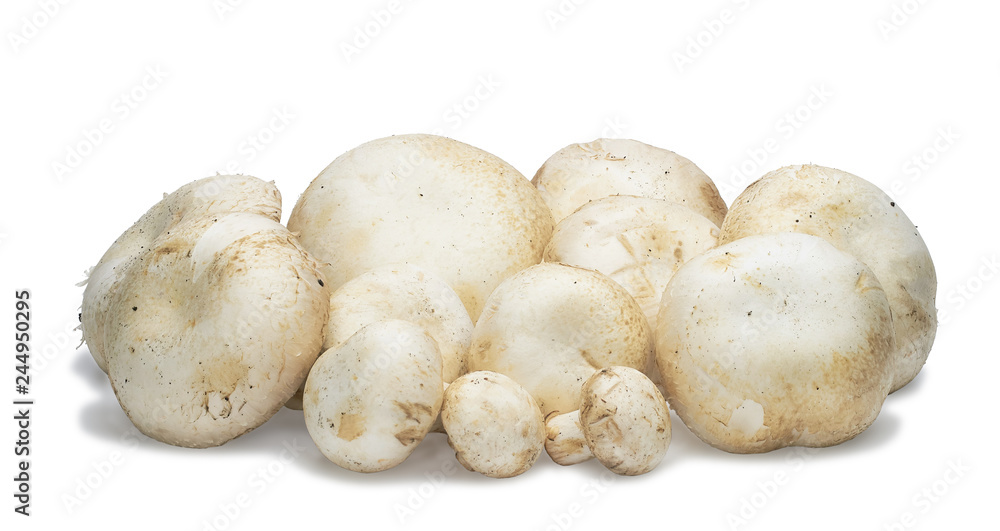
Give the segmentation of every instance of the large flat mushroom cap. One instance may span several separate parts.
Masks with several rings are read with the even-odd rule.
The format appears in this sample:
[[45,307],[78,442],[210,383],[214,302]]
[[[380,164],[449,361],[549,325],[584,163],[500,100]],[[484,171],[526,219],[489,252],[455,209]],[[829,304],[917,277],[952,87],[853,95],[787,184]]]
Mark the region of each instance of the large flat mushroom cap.
[[289,228],[298,233],[304,246],[325,264],[323,270],[334,289],[356,276],[378,266],[405,263],[423,267],[445,280],[462,300],[473,320],[477,318],[487,297],[501,281],[524,268],[539,262],[554,225],[550,213],[537,191],[521,173],[496,156],[466,144],[443,137],[419,134],[394,136],[368,142],[338,157],[316,177],[299,199],[289,218]]
[[936,335],[937,315],[935,304],[937,281],[935,269],[928,249],[916,228],[897,203],[873,184],[847,172],[815,165],[787,166],[769,173],[749,186],[735,201],[721,228],[719,243],[724,244],[750,235],[780,232],[796,232],[821,237],[842,251],[852,255],[870,267],[882,285],[892,310],[896,344],[893,391],[903,387],[916,376],[926,361]]
[[764,452],[787,446],[830,446],[855,437],[875,420],[892,384],[894,340],[890,308],[881,285],[870,268],[818,237],[793,232],[747,237],[709,251],[684,264],[671,280],[663,298],[656,331],[658,365],[670,405],[693,433],[709,444],[729,452],[748,453]]

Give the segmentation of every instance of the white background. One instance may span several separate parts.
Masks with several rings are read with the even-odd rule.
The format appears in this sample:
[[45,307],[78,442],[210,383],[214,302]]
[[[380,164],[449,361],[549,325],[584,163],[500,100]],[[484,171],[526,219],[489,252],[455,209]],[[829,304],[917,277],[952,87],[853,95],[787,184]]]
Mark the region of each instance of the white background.
[[[210,0],[152,3],[15,0],[0,7],[0,158],[1,344],[12,351],[14,289],[32,289],[35,358],[31,436],[32,517],[14,515],[11,495],[3,494],[4,521],[30,528],[196,529],[483,528],[519,529],[748,528],[932,529],[995,526],[997,325],[997,246],[996,196],[1000,59],[996,1],[912,0],[646,2],[617,0],[468,2],[450,1],[271,2]],[[570,143],[611,135],[637,139],[687,155],[716,180],[728,203],[753,179],[782,165],[811,162],[854,172],[885,188],[917,224],[936,261],[942,322],[929,362],[914,383],[890,397],[871,429],[839,447],[815,451],[787,450],[752,456],[730,455],[701,444],[674,416],[674,441],[661,467],[640,478],[613,478],[596,461],[563,469],[545,457],[516,480],[490,480],[459,469],[442,435],[431,435],[401,467],[372,476],[343,471],[326,461],[312,445],[298,412],[284,410],[263,427],[218,449],[194,450],[170,447],[135,434],[74,328],[82,289],[75,286],[113,240],[161,196],[192,179],[237,170],[278,183],[288,210],[313,177],[340,153],[373,138],[409,132],[437,132],[491,151],[530,176],[552,152]],[[13,492],[13,405],[4,409],[2,493]],[[6,354],[0,392],[9,405],[14,396],[14,355]],[[290,463],[279,460],[284,443],[302,448]],[[232,505],[238,498],[248,503],[235,514]]]

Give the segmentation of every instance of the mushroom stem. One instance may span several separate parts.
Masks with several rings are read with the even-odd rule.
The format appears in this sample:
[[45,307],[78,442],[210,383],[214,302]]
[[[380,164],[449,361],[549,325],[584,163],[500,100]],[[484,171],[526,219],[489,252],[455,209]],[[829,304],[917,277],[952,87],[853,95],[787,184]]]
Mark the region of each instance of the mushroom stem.
[[588,460],[594,457],[587,444],[580,420],[580,412],[578,410],[560,415],[552,413],[546,423],[547,433],[545,449],[554,462],[563,466],[574,465]]

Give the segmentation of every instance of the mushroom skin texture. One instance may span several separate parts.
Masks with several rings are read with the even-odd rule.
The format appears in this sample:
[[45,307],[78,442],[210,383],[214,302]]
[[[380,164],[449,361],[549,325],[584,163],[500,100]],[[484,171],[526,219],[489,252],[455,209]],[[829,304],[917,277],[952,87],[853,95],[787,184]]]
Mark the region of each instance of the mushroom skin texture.
[[590,201],[613,195],[632,195],[673,201],[691,209],[720,226],[727,211],[726,205],[713,181],[691,161],[673,152],[634,140],[601,138],[588,143],[572,144],[556,152],[539,168],[532,181],[543,197],[557,223]]
[[455,451],[457,460],[467,469],[494,478],[507,478],[522,474],[531,467],[543,451],[546,432],[542,414],[532,396],[513,380],[501,374],[488,371],[478,371],[461,376],[449,385],[445,393],[441,417],[450,444]]
[[815,165],[787,166],[769,173],[751,185],[739,195],[721,228],[720,245],[751,235],[778,232],[797,232],[821,237],[839,249],[854,256],[871,268],[883,286],[892,309],[896,343],[893,391],[903,387],[917,375],[926,361],[936,335],[937,315],[935,304],[937,285],[936,273],[929,251],[916,228],[898,205],[875,185],[850,173]]
[[822,447],[838,444],[856,436],[875,420],[892,384],[894,338],[889,303],[875,274],[866,265],[817,237],[792,232],[747,237],[694,257],[673,276],[664,295],[656,332],[658,364],[670,404],[691,431],[708,444],[729,452],[758,453],[788,446]]
[[306,248],[325,264],[323,270],[334,290],[361,273],[382,265],[406,263],[420,266],[444,279],[461,298],[473,321],[477,318],[487,297],[502,280],[539,261],[554,226],[550,212],[535,188],[521,173],[498,157],[477,148],[444,137],[420,134],[395,136],[371,141],[341,155],[319,174],[300,197],[287,223]]
[[655,327],[661,296],[670,278],[679,267],[690,258],[716,246],[720,228],[706,218],[681,204],[657,199],[621,195],[602,198],[586,204],[558,223],[545,251],[544,258],[545,262],[557,262],[599,271],[622,285],[642,307],[651,327]]
[[[356,277],[344,284],[331,295],[330,312],[323,351],[339,347],[364,326],[379,321],[395,319],[410,321],[422,327],[438,344],[443,364],[443,378],[447,384],[466,372],[466,358],[471,339],[473,324],[461,300],[444,281],[432,273],[416,266],[403,264],[379,267]],[[285,404],[292,409],[302,409],[301,391]]]
[[115,289],[128,268],[128,263],[140,255],[146,254],[156,239],[184,220],[204,216],[234,212],[254,213],[279,222],[281,207],[281,197],[275,185],[250,176],[236,175],[222,175],[196,180],[181,187],[161,200],[143,215],[111,245],[96,265],[89,271],[83,298],[81,317],[83,337],[95,361],[102,370],[108,372],[105,357],[105,316]]
[[544,263],[528,268],[507,280],[492,293],[474,330],[468,359],[470,371],[489,370],[507,375],[524,387],[538,403],[544,416],[554,411],[571,411],[578,408],[581,388],[584,381],[601,368],[618,365],[644,370],[653,355],[653,336],[641,308],[624,288],[603,274],[591,270],[555,263]]
[[300,246],[289,231],[272,218],[249,212],[192,216],[173,224],[129,260],[116,266],[119,279],[112,285],[102,319],[104,356],[110,381],[121,406],[140,432],[168,444],[199,448],[219,445],[257,427],[273,415],[302,383],[322,344],[330,296],[315,260]]
[[435,341],[417,324],[399,320],[386,320],[365,326],[338,348],[324,352],[313,366],[306,382],[303,404],[306,426],[315,444],[330,461],[345,469],[368,473],[386,470],[403,462],[426,436],[441,408],[443,396],[440,354]]
[[671,428],[669,410],[665,401],[653,382],[641,372],[628,367],[610,367],[599,370],[586,381],[582,389],[580,410],[552,417],[547,422],[546,450],[555,463],[562,465],[576,464],[595,457],[608,469],[619,475],[639,475],[651,471],[662,461],[671,441]]

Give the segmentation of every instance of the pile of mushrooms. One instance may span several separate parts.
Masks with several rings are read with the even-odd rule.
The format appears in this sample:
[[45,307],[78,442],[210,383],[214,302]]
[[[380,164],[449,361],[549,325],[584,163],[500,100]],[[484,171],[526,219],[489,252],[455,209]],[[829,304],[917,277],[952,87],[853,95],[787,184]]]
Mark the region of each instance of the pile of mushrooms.
[[595,459],[617,475],[647,474],[664,460],[671,438],[671,408],[692,434],[727,452],[759,453],[787,446],[830,446],[852,439],[873,423],[888,395],[911,381],[925,364],[936,331],[935,268],[920,235],[898,205],[871,183],[845,172],[813,165],[782,167],[750,185],[728,209],[712,180],[691,161],[670,151],[631,140],[602,139],[561,149],[544,163],[531,181],[495,155],[448,138],[417,134],[377,139],[342,154],[316,177],[294,205],[286,228],[280,224],[281,198],[274,185],[249,176],[216,176],[193,182],[166,196],[118,238],[88,275],[81,315],[84,338],[96,362],[106,373],[123,411],[142,433],[169,444],[194,448],[220,445],[263,424],[283,406],[299,410],[318,451],[339,467],[359,472],[380,472],[401,464],[430,433],[443,432],[463,467],[489,477],[514,477],[529,470],[544,451],[559,466]]

